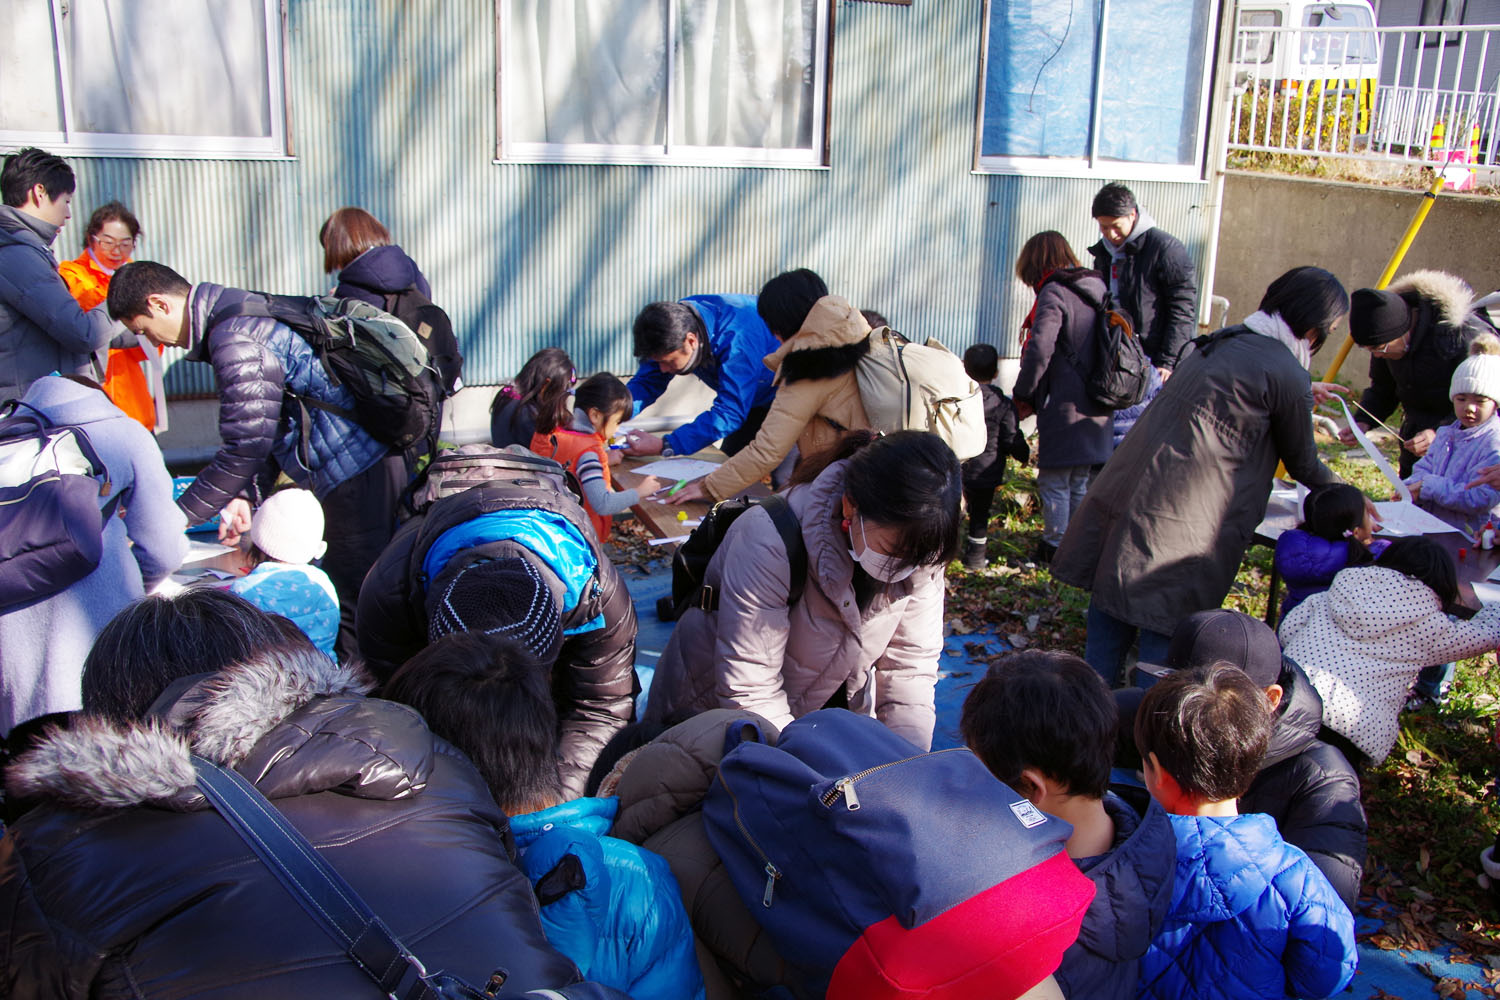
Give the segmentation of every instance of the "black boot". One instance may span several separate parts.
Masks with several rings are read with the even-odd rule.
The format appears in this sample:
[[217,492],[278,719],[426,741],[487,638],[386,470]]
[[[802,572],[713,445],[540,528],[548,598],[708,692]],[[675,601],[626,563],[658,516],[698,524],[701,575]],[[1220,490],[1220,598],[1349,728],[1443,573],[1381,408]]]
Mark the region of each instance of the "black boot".
[[975,571],[984,569],[988,563],[986,551],[986,539],[969,537],[966,541],[961,563],[966,569]]
[[1049,565],[1057,550],[1057,546],[1048,543],[1044,540],[1039,540],[1032,560],[1039,565]]

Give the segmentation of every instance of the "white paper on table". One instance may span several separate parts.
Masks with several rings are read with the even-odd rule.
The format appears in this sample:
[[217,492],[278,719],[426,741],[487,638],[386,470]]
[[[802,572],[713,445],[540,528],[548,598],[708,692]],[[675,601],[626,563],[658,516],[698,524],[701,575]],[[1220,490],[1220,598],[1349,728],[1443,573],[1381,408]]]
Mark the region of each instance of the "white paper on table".
[[630,471],[642,476],[652,476],[660,479],[673,481],[698,479],[713,472],[720,466],[713,462],[696,459],[674,457],[653,462]]
[[1484,605],[1500,603],[1500,585],[1479,581],[1475,581],[1472,585],[1476,598]]
[[1408,535],[1439,534],[1461,530],[1410,502],[1387,501],[1375,503],[1378,518],[1381,523],[1379,534],[1401,536]]
[[[1372,443],[1354,420],[1346,401],[1340,397],[1334,397],[1342,409],[1345,421],[1356,440],[1377,467],[1388,479],[1392,484],[1401,500],[1410,505],[1412,498],[1409,489],[1379,450]],[[1453,530],[1450,526],[1443,530]]]

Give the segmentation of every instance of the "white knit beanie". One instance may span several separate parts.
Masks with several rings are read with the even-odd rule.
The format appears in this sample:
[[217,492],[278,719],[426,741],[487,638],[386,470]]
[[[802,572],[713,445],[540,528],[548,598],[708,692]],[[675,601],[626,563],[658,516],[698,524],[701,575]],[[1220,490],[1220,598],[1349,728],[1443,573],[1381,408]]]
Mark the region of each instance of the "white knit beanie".
[[254,514],[250,534],[251,542],[273,560],[292,564],[307,563],[324,555],[326,544],[323,540],[324,517],[320,504],[311,492],[301,489],[284,489],[269,497]]
[[1486,332],[1476,336],[1469,346],[1469,355],[1456,369],[1450,383],[1450,398],[1462,393],[1485,396],[1500,403],[1500,338]]

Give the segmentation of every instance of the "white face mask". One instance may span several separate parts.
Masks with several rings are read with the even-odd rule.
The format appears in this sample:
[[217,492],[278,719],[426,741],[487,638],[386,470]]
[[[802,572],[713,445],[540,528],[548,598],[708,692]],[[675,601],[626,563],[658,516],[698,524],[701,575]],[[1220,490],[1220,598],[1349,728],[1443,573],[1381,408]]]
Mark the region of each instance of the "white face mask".
[[907,578],[915,571],[916,566],[907,566],[895,557],[876,552],[869,546],[866,538],[862,516],[856,513],[855,518],[859,528],[859,541],[864,550],[862,554],[856,553],[852,545],[849,550],[852,558],[874,579],[888,583],[898,582]]

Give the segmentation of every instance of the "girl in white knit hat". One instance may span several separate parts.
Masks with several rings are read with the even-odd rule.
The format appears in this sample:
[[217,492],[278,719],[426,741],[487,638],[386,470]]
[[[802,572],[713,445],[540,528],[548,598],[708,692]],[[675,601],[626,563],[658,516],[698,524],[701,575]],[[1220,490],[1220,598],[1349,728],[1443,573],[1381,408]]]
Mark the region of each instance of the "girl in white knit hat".
[[1405,480],[1418,504],[1443,520],[1473,536],[1491,519],[1500,520],[1500,490],[1488,485],[1468,486],[1482,468],[1500,464],[1500,419],[1496,413],[1500,392],[1500,339],[1489,333],[1479,335],[1470,346],[1470,355],[1456,369],[1449,385],[1456,420],[1440,427],[1426,454],[1415,464],[1411,475]]
[[235,581],[229,589],[263,610],[290,619],[324,654],[336,659],[334,648],[339,622],[339,606],[334,586],[324,571],[309,564],[324,554],[324,516],[318,500],[309,490],[285,489],[270,496],[254,514],[249,535],[252,544],[247,557],[254,567],[247,576]]

